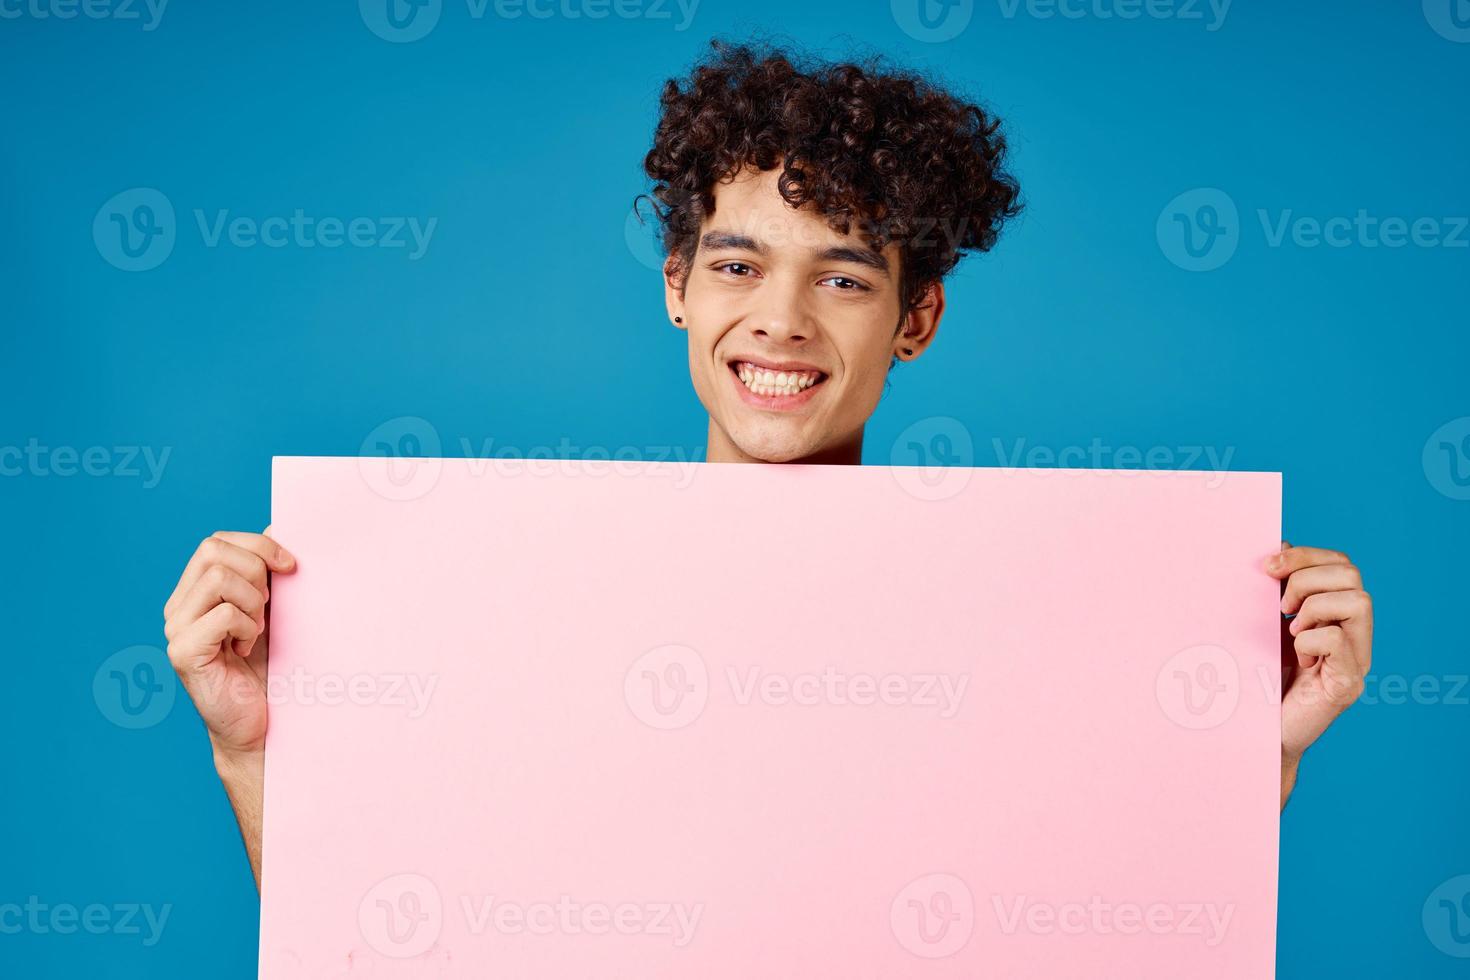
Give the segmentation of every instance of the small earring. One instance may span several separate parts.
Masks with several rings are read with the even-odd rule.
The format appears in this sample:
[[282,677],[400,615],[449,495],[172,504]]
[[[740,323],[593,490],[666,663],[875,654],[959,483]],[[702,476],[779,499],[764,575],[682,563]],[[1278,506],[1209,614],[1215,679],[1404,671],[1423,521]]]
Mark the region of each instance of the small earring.
[[903,353],[908,356],[912,356],[913,352],[912,348],[904,348]]
[[682,317],[677,317],[677,316],[674,318],[676,323],[681,323],[683,322]]

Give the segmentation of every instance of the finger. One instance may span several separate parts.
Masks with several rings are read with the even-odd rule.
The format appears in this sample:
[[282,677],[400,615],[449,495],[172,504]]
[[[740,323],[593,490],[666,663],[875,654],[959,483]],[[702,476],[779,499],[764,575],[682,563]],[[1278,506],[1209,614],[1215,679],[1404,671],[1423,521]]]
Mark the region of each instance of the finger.
[[1286,581],[1281,606],[1283,614],[1291,615],[1297,612],[1301,604],[1308,596],[1327,592],[1360,590],[1363,585],[1360,570],[1354,565],[1331,564],[1308,567],[1292,573]]
[[1317,627],[1335,623],[1347,626],[1371,623],[1371,599],[1366,592],[1359,590],[1321,593],[1309,596],[1303,602],[1289,629],[1295,635]]
[[221,646],[228,638],[252,644],[260,632],[260,627],[253,618],[231,603],[221,603],[184,629],[169,643],[168,656],[176,671],[182,676],[194,674],[208,666],[221,654]]
[[1344,656],[1348,650],[1346,633],[1341,626],[1334,624],[1305,631],[1294,638],[1293,647],[1300,667],[1311,667],[1318,659],[1336,656]]
[[1299,546],[1294,547],[1285,547],[1282,551],[1268,559],[1266,566],[1268,573],[1278,578],[1283,578],[1300,569],[1313,566],[1335,564],[1350,564],[1350,560],[1346,554],[1333,550]]
[[1355,655],[1355,645],[1342,627],[1333,625],[1321,627],[1307,631],[1296,638],[1296,651],[1299,659],[1321,660],[1320,685],[1328,703],[1340,709],[1352,703],[1362,692],[1367,669]]
[[165,636],[171,639],[173,633],[180,631],[222,602],[231,603],[249,615],[263,627],[265,603],[268,597],[268,588],[252,582],[230,567],[222,564],[209,566],[175,607],[174,614],[165,624]]
[[295,559],[293,555],[267,534],[257,534],[248,532],[220,531],[215,536],[259,555],[274,571],[289,572],[295,568]]
[[[244,534],[240,532],[219,532],[203,540],[192,556],[164,608],[165,619],[170,618],[174,609],[208,567],[217,564],[226,564],[251,581],[264,587],[267,571],[275,567],[284,572],[294,567],[294,558],[283,568],[279,568],[281,548],[261,535]],[[253,547],[248,547],[236,540],[227,539],[227,535],[233,537],[237,534]],[[262,551],[266,551],[277,564],[273,566]]]
[[164,608],[165,619],[173,618],[174,614],[185,595],[189,594],[208,569],[216,565],[222,565],[233,570],[257,586],[264,588],[267,581],[268,567],[264,559],[255,553],[231,543],[218,536],[211,536],[201,543],[185,568],[173,593]]

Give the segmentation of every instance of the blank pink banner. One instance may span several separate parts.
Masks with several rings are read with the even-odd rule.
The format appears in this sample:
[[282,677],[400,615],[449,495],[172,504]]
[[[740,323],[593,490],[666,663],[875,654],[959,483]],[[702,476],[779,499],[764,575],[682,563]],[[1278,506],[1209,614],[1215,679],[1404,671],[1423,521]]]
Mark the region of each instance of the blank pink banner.
[[1259,473],[793,466],[437,459],[276,458],[273,475],[273,533],[300,561],[273,586],[260,970],[263,980],[342,977],[675,978],[1261,978],[1273,976],[1279,796],[1279,586],[1261,568],[1280,541],[1280,474]]

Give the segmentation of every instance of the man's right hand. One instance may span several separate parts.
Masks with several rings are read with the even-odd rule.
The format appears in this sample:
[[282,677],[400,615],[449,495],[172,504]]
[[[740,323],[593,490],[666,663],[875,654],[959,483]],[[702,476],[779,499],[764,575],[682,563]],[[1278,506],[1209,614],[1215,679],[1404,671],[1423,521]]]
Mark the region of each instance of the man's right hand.
[[164,608],[168,656],[207,727],[217,769],[234,807],[258,885],[259,867],[264,743],[267,726],[268,599],[270,574],[292,572],[296,566],[294,557],[270,538],[267,534],[221,531],[205,539],[194,552]]

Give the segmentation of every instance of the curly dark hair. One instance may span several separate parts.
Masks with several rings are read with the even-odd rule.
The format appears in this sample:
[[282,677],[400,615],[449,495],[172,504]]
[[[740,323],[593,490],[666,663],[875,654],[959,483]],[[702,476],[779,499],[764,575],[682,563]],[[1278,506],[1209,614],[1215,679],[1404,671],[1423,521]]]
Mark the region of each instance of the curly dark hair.
[[996,117],[913,72],[892,68],[876,55],[858,63],[809,62],[776,47],[732,44],[716,39],[709,59],[696,64],[685,85],[673,78],[665,82],[653,145],[644,160],[666,255],[677,257],[678,281],[687,280],[703,219],[714,210],[714,184],[750,165],[764,172],[780,166],[779,193],[794,208],[810,203],[842,235],[854,226],[876,250],[897,241],[901,254],[901,302],[906,313],[970,251],[986,251],[994,245],[1004,222],[1021,211],[1018,182],[1004,168],[1007,145]]

